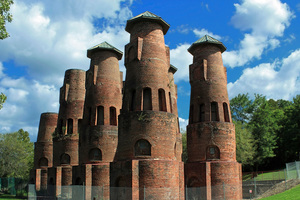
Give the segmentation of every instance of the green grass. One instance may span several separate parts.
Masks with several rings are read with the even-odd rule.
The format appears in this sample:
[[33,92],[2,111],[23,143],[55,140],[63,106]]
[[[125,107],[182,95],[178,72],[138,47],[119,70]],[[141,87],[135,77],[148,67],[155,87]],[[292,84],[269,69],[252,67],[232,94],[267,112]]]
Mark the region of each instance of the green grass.
[[19,200],[22,198],[17,198],[13,195],[4,194],[0,194],[0,199],[3,200]]
[[263,198],[261,199],[264,200],[300,200],[300,184],[296,186],[291,189],[279,194],[274,195],[269,197]]
[[[285,172],[286,171],[283,170],[279,171],[263,173],[258,174],[256,178],[255,176],[256,181],[269,180],[284,180],[285,178]],[[248,180],[252,179],[251,178],[251,174],[247,174],[249,175],[244,175],[243,177],[243,181]]]

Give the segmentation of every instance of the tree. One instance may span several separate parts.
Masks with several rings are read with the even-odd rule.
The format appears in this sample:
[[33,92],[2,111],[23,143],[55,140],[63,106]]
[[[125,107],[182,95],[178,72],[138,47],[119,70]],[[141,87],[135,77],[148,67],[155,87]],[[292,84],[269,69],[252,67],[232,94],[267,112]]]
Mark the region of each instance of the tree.
[[186,163],[187,159],[188,159],[187,148],[187,135],[186,131],[182,131],[182,161]]
[[12,16],[10,12],[9,13],[10,7],[13,3],[13,0],[1,0],[0,3],[0,39],[2,40],[8,37],[9,37],[9,35],[7,31],[5,26],[6,22],[11,22],[12,20]]
[[28,178],[30,169],[32,169],[33,165],[34,147],[32,142],[30,142],[29,133],[21,129],[18,131],[13,133],[1,134],[0,135],[0,177],[9,177]]
[[293,97],[293,102],[287,103],[286,102],[283,108],[285,114],[281,121],[282,126],[281,130],[279,132],[279,138],[278,142],[279,148],[277,148],[281,151],[278,151],[279,157],[280,160],[285,163],[287,162],[291,162],[300,159],[300,95],[297,95],[294,99]]
[[235,126],[236,140],[236,158],[238,162],[242,163],[243,168],[244,167],[247,166],[253,166],[254,164],[254,158],[256,151],[256,147],[254,138],[250,131],[248,129],[246,124],[241,122],[242,121],[234,121]]
[[277,148],[278,132],[280,131],[281,127],[280,123],[282,118],[285,116],[283,110],[278,108],[276,104],[272,104],[272,100],[267,101],[265,97],[261,96],[256,96],[256,102],[258,102],[257,106],[253,113],[251,120],[249,123],[249,127],[255,140],[257,145],[257,149],[255,157],[255,161],[256,169],[261,165],[266,164],[270,161],[270,158],[275,157],[275,149]]
[[3,105],[7,98],[2,92],[0,95],[0,111],[2,109]]
[[250,99],[248,94],[237,94],[239,95],[235,97],[230,100],[230,105],[232,117],[233,121],[244,123],[249,121],[252,104],[252,102]]

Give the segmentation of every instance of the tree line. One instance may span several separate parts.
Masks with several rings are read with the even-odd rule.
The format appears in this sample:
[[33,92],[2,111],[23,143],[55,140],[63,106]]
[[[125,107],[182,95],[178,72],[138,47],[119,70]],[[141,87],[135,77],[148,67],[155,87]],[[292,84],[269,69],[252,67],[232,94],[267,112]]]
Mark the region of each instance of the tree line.
[[230,100],[232,119],[236,127],[237,160],[242,163],[244,169],[249,170],[261,170],[283,168],[287,162],[292,162],[299,159],[300,155],[300,95],[295,96],[292,101],[267,99],[265,96],[256,94],[254,99],[251,99],[248,94],[240,94]]

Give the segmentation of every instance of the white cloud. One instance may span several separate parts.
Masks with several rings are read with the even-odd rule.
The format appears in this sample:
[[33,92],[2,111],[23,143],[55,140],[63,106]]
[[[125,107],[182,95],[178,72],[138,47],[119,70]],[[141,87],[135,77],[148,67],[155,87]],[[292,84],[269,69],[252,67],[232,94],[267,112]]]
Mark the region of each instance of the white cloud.
[[253,68],[248,68],[244,70],[242,75],[236,82],[228,84],[228,89],[230,97],[231,98],[238,95],[240,93],[248,93],[252,95],[255,93],[260,94],[266,95],[267,98],[280,99],[285,99],[290,100],[298,94],[300,93],[300,49],[294,51],[286,58],[282,59],[282,61],[276,61],[272,63],[264,63],[257,66]]
[[189,81],[189,65],[192,64],[192,56],[187,50],[190,46],[190,44],[182,44],[173,49],[171,49],[170,52],[170,60],[171,64],[178,68],[178,71],[175,73],[174,78],[175,81],[178,82],[182,80],[187,81]]
[[[6,25],[11,37],[3,41],[0,47],[0,61],[4,61],[12,59],[18,65],[28,67],[28,72],[30,76],[37,80],[48,84],[53,83],[59,87],[62,83],[63,75],[65,70],[71,68],[78,68],[87,70],[89,66],[89,60],[86,56],[86,50],[91,47],[104,41],[106,41],[119,48],[124,46],[129,40],[129,34],[125,32],[124,27],[116,26],[112,28],[111,23],[120,22],[124,23],[132,14],[128,7],[120,7],[121,1],[101,1],[101,6],[99,1],[91,1],[88,3],[85,1],[57,1],[29,1],[32,3],[26,3],[23,1],[16,1],[11,10],[14,17],[13,22]],[[108,17],[98,19],[102,24],[103,29],[96,30],[93,25],[95,17]]]
[[201,30],[195,29],[194,28],[193,32],[196,36],[200,38],[206,35],[208,35],[218,40],[221,40],[222,38],[221,36],[214,34],[211,32],[203,28]]
[[183,130],[180,132],[185,131],[186,131],[186,127],[188,124],[189,119],[188,121],[188,119],[184,119],[180,117],[179,118],[180,129]]
[[7,99],[3,106],[3,109],[0,110],[0,133],[11,132],[16,131],[22,128],[27,131],[31,134],[31,139],[35,142],[39,121],[39,117],[41,113],[50,111],[53,112],[58,112],[59,90],[55,86],[51,85],[42,84],[36,81],[28,80],[23,78],[17,79],[13,79],[8,77],[4,74],[2,78],[0,78],[0,91],[4,93],[7,97]]
[[[15,0],[11,10],[14,17],[12,23],[7,24],[7,29],[11,37],[1,41],[0,50],[0,91],[7,95],[7,100],[0,112],[0,132],[7,132],[16,131],[21,128],[30,132],[33,142],[36,138],[40,114],[44,112],[58,112],[59,102],[59,88],[62,86],[65,69],[78,68],[85,70],[89,68],[89,60],[86,56],[86,50],[95,45],[105,41],[118,48],[122,51],[125,44],[129,42],[129,34],[124,30],[124,26],[128,18],[133,17],[129,7],[133,0],[103,0],[99,1],[89,0],[55,0],[51,1],[33,0]],[[3,72],[10,65],[2,63],[12,60],[19,67],[26,67],[28,74],[23,77],[18,77],[13,78]],[[96,23],[98,28],[94,28]],[[120,64],[122,67],[123,60]],[[125,70],[124,66],[121,70]]]
[[290,24],[291,19],[295,17],[286,3],[281,3],[280,0],[243,0],[241,4],[234,4],[236,11],[235,15],[232,17],[231,22],[233,26],[243,31],[249,31],[249,33],[245,33],[244,38],[241,42],[238,50],[228,51],[223,53],[224,64],[233,67],[245,65],[245,64],[254,59],[259,59],[264,51],[267,50],[273,49],[279,46],[281,44],[277,38],[283,36],[284,31]]

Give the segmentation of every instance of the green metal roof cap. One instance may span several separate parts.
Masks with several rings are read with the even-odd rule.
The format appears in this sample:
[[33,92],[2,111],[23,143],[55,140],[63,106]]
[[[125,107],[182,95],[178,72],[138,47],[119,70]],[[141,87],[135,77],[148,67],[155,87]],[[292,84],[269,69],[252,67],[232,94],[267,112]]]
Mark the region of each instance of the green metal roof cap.
[[170,25],[166,22],[160,17],[148,11],[145,12],[140,14],[128,20],[126,25],[125,30],[130,33],[130,32],[132,28],[134,23],[141,21],[155,21],[162,25],[164,35],[165,34],[166,34],[170,26]]
[[124,53],[113,46],[106,42],[104,42],[102,43],[92,47],[87,50],[87,57],[91,59],[92,53],[103,50],[109,50],[115,52],[117,55],[119,60],[121,60],[123,54]]
[[175,73],[178,69],[174,66],[171,64],[170,65],[169,71],[171,71],[174,75]]
[[195,47],[199,45],[208,44],[213,44],[217,45],[220,49],[222,53],[226,50],[226,48],[223,43],[212,37],[207,35],[204,36],[195,42],[189,47],[188,51],[191,53],[192,53]]

